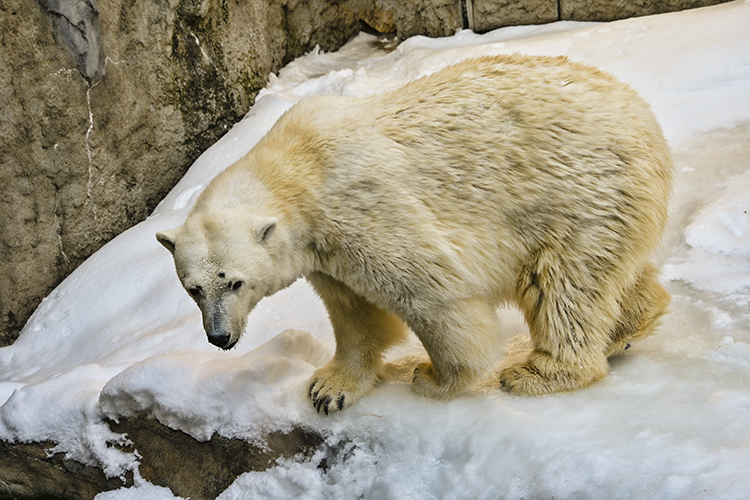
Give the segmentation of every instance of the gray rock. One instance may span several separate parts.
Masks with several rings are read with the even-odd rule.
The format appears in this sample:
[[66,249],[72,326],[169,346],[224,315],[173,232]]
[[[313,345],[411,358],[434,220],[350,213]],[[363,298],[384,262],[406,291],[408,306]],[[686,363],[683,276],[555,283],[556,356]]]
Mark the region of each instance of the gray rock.
[[[132,444],[127,451],[138,450],[140,475],[152,484],[169,488],[175,495],[196,500],[212,500],[233,483],[238,476],[246,472],[267,470],[281,457],[290,458],[298,454],[309,455],[323,443],[322,437],[311,431],[299,428],[269,434],[261,443],[253,443],[216,436],[205,442],[200,442],[184,433],[165,427],[153,419],[129,418],[110,425],[115,432],[126,434]],[[11,443],[0,441],[0,500],[63,499],[93,499],[98,493],[133,485],[132,473],[126,474],[124,478],[107,478],[101,469],[65,459],[62,453],[51,455],[46,451],[54,447],[54,443]]]
[[78,71],[91,83],[96,83],[103,77],[104,73],[105,62],[99,36],[99,13],[95,0],[39,0],[40,4],[53,24],[57,35],[64,45],[68,47],[77,63]]
[[435,0],[422,0],[415,2],[407,2],[396,0],[374,0],[375,7],[387,12],[393,12],[394,23],[399,40],[403,40],[409,37],[419,35],[434,37],[441,37],[450,36],[465,27],[462,10],[461,1]]
[[335,50],[360,29],[357,13],[331,7],[328,2],[303,2],[191,0],[159,1],[87,0],[8,0],[0,5],[0,144],[0,287],[0,345],[11,344],[38,303],[72,270],[110,239],[147,216],[203,150],[210,146],[247,112],[270,73],[319,44],[323,50]]
[[553,22],[558,20],[558,0],[529,0],[522,2],[507,0],[474,0],[470,2],[471,8],[469,13],[470,27],[477,32],[486,32],[501,27],[515,25],[527,25]]
[[707,6],[725,2],[725,0],[596,0],[560,0],[560,18],[564,20],[587,21],[609,21],[628,18],[676,11]]
[[208,441],[200,442],[182,432],[170,429],[151,419],[139,418],[130,418],[110,425],[115,432],[126,434],[141,457],[139,469],[141,476],[152,484],[167,487],[176,495],[195,500],[212,500],[232,484],[239,475],[252,471],[263,471],[273,466],[279,457],[290,458],[298,454],[310,454],[323,443],[322,437],[312,431],[296,428],[286,432],[275,432],[267,435],[263,443],[254,444],[215,435]]
[[63,453],[49,455],[47,451],[55,446],[51,443],[12,444],[0,440],[0,500],[63,499],[93,499],[95,495],[101,492],[132,485],[132,473],[124,480],[117,478],[107,478],[101,469],[87,466],[71,460],[66,460]]

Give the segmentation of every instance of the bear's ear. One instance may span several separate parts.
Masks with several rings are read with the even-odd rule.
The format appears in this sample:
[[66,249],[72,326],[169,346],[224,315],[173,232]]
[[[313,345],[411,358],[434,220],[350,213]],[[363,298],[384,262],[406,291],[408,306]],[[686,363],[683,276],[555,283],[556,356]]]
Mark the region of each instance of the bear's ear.
[[263,217],[255,220],[254,227],[254,235],[257,242],[261,244],[265,243],[270,237],[272,235],[278,224],[277,219],[272,217]]
[[175,250],[176,230],[170,230],[156,233],[156,239],[166,248],[170,251],[170,253],[174,254]]

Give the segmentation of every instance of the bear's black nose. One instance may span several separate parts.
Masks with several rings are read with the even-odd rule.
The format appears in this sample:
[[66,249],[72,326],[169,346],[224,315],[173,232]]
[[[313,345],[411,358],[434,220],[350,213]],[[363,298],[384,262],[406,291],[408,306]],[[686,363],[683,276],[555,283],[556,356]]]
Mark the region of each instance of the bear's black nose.
[[230,335],[225,333],[217,333],[215,334],[210,334],[207,336],[209,341],[211,344],[223,349],[229,349],[234,345],[230,341]]

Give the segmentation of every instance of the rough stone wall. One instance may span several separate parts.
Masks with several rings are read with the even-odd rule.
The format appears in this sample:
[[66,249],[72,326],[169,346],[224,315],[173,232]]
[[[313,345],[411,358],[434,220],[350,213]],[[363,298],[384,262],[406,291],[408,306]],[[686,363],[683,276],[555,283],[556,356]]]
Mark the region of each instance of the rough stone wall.
[[719,3],[723,0],[420,0],[412,2],[393,0],[56,0],[4,0],[0,5],[0,180],[0,346],[11,343],[41,299],[90,254],[122,231],[143,219],[180,178],[194,159],[246,113],[270,72],[318,45],[324,50],[334,50],[362,28],[396,33],[401,40],[413,35],[448,36],[465,27],[481,32],[508,25],[545,23],[560,19],[608,20]]
[[[40,300],[84,259],[117,234],[143,219],[184,173],[194,159],[246,113],[269,73],[318,44],[331,51],[357,32],[358,25],[341,26],[335,11],[310,13],[307,2],[191,0],[38,0],[10,0],[0,3],[0,117],[0,326],[0,345],[10,344]],[[309,16],[318,16],[322,22],[309,26],[303,22]]]
[[[196,500],[213,500],[237,479],[244,472],[268,470],[280,457],[289,458],[301,453],[309,455],[323,444],[323,438],[314,432],[300,428],[294,428],[287,432],[275,432],[267,435],[262,444],[224,438],[216,435],[204,442],[197,441],[187,434],[169,428],[152,419],[140,418],[123,419],[119,423],[109,422],[112,430],[128,436],[129,444],[123,448],[129,452],[136,450],[141,458],[138,472],[142,478],[152,484],[170,488],[175,495]],[[47,442],[27,444],[14,444],[0,441],[0,500],[22,500],[59,499],[92,500],[99,493],[133,485],[133,475],[130,471],[122,477],[107,478],[101,469],[66,459],[63,453],[51,454],[55,443]]]
[[728,0],[560,0],[560,19],[564,20],[585,21],[608,21],[683,10],[687,9],[707,6],[725,2]]

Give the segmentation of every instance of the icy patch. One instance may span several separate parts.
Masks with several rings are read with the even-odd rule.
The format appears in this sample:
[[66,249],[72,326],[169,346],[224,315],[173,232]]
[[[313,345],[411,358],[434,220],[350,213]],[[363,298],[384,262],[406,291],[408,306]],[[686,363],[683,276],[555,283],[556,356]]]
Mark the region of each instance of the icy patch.
[[697,288],[715,293],[732,294],[747,292],[750,287],[750,209],[750,171],[729,181],[730,186],[712,201],[700,210],[685,230],[685,241],[690,247],[687,256],[674,259],[662,269],[666,278],[685,281]]
[[722,361],[729,361],[739,363],[746,367],[750,367],[750,344],[740,341],[736,341],[730,336],[726,336],[719,345],[719,349],[713,353],[716,359]]
[[750,171],[744,175],[734,179],[729,180],[730,187],[725,190],[718,199],[713,201],[698,214],[693,222],[685,230],[686,242],[694,248],[699,248],[713,253],[750,258]]

